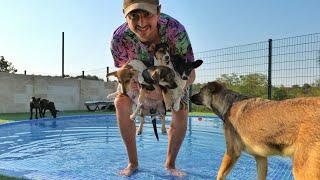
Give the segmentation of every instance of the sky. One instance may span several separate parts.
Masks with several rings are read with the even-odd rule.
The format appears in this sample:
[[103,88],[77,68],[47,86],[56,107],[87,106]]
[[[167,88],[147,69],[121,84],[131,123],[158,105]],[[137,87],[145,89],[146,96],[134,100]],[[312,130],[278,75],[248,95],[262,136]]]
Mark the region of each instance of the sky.
[[[85,74],[98,75],[105,74],[106,67],[114,68],[113,61],[110,51],[110,42],[113,31],[125,21],[122,11],[122,0],[0,0],[0,56],[4,56],[7,61],[11,62],[18,71],[17,74],[23,74],[26,69],[27,74],[48,75],[62,75],[61,54],[62,32],[64,32],[65,42],[65,63],[64,74],[71,75],[80,75],[83,70]],[[220,0],[160,0],[162,7],[162,12],[172,16],[183,24],[187,31],[195,53],[239,45],[265,41],[269,39],[276,39],[320,32],[320,0]]]

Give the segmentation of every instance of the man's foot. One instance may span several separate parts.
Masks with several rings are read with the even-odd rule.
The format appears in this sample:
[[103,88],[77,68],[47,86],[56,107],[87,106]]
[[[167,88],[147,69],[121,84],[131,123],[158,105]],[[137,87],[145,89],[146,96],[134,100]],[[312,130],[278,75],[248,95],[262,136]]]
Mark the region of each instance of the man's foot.
[[120,171],[119,174],[121,176],[131,176],[136,170],[137,172],[138,167],[139,166],[135,165],[129,164],[126,168]]
[[175,168],[171,168],[167,167],[165,168],[170,172],[172,176],[181,177],[183,177],[187,175],[186,173],[182,171]]

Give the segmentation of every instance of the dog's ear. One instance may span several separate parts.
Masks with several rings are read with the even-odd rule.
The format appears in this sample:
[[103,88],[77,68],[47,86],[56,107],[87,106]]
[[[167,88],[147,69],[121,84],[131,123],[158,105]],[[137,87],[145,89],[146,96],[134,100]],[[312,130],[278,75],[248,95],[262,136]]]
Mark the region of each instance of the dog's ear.
[[159,82],[160,78],[160,72],[157,68],[156,70],[154,70],[151,74],[152,79],[156,82]]
[[106,77],[113,76],[118,77],[117,72],[118,71],[113,71],[115,72],[107,73]]
[[193,63],[193,67],[194,69],[199,67],[203,62],[202,60],[197,60]]
[[153,44],[150,44],[148,48],[148,52],[154,52],[155,50],[156,44],[152,43]]
[[131,78],[139,73],[140,72],[134,69],[130,69],[130,72]]
[[220,91],[222,88],[223,90],[223,86],[219,83],[215,81],[211,82],[207,82],[209,83],[207,85],[210,90],[211,93],[216,93]]

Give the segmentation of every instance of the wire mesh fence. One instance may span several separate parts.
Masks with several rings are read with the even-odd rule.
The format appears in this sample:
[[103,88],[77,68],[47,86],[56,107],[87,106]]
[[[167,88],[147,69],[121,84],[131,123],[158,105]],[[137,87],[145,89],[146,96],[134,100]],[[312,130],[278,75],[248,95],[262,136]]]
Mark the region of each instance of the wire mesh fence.
[[195,83],[199,84],[194,87],[195,91],[199,89],[199,85],[209,81],[217,80],[223,82],[230,88],[249,95],[273,99],[283,99],[301,96],[320,96],[320,33],[312,34],[287,38],[271,40],[244,45],[196,53],[196,58],[204,60],[204,64],[200,68],[196,70],[197,74]]
[[272,72],[273,85],[282,85],[286,86],[310,84],[310,85],[319,86],[320,74],[320,34],[312,34],[282,39],[277,39],[273,41],[273,45],[272,52],[273,50],[272,63],[273,67]]

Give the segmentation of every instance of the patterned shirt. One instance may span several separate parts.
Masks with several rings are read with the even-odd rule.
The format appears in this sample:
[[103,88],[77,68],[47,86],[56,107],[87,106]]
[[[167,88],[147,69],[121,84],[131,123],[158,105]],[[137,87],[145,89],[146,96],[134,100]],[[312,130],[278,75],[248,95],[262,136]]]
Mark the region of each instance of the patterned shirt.
[[[129,60],[138,59],[144,62],[148,67],[153,65],[153,54],[148,52],[148,47],[142,43],[140,41],[137,37],[128,27],[127,23],[124,23],[114,31],[113,36],[111,42],[111,52],[113,56],[115,66],[119,68],[123,65]],[[169,53],[172,55],[178,55],[188,61],[194,61],[194,57],[192,49],[191,44],[186,31],[183,25],[173,18],[165,14],[161,13],[159,19],[158,23],[158,27],[160,38],[161,43],[166,43],[169,47]]]

